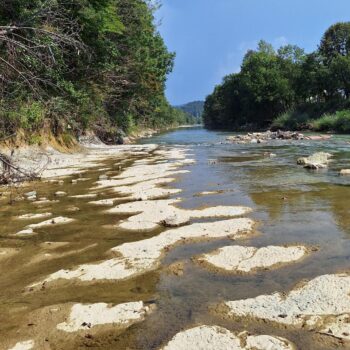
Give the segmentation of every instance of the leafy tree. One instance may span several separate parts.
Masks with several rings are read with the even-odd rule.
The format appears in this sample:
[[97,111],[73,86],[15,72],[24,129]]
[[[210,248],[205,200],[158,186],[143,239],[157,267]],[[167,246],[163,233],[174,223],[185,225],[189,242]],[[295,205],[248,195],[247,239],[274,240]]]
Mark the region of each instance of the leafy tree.
[[336,86],[337,90],[343,92],[345,98],[348,99],[350,95],[350,56],[337,55],[333,60],[330,66],[330,76]]
[[[275,51],[271,44],[264,41],[259,42],[257,50],[251,50],[246,53],[239,73],[225,77],[220,85],[216,86],[212,94],[207,97],[205,104],[204,119],[205,125],[209,128],[228,129],[247,128],[251,129],[283,124],[287,125],[317,125],[313,122],[308,123],[307,119],[318,118],[325,113],[333,113],[338,110],[350,108],[350,22],[348,23],[338,23],[330,27],[323,36],[318,50],[309,54],[305,54],[304,50],[294,45],[285,45]],[[337,128],[344,130],[344,126]]]
[[343,23],[337,23],[333,25],[327,30],[323,36],[320,44],[319,51],[325,60],[326,64],[330,64],[331,61],[339,55],[344,56],[348,56],[350,52],[350,22]]
[[280,113],[289,107],[293,100],[293,93],[288,78],[284,76],[278,57],[274,51],[262,49],[259,47],[258,52],[251,52],[244,58],[241,72],[242,98],[246,115],[250,121],[259,125],[263,125],[269,123],[276,114]]
[[275,51],[272,44],[269,43],[263,40],[260,40],[258,44],[258,52],[263,53],[267,55],[271,56],[275,55]]
[[[164,95],[166,78],[173,68],[174,54],[168,51],[154,23],[154,2],[143,0],[4,0],[0,4],[0,122],[4,129],[21,127],[20,116],[21,105],[26,106],[38,101],[43,111],[44,120],[50,120],[52,129],[59,134],[69,123],[77,134],[87,127],[96,128],[100,131],[121,128],[128,130],[141,125],[156,127],[183,121],[185,117],[172,111]],[[19,116],[10,119],[9,115]]]

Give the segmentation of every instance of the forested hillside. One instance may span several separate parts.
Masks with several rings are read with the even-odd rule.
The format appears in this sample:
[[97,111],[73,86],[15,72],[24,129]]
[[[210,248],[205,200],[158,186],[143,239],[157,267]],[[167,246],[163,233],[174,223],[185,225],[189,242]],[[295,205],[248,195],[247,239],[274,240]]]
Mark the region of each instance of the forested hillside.
[[290,45],[283,46],[276,51],[272,46],[264,41],[260,42],[257,50],[248,51],[243,60],[240,73],[227,75],[221,84],[215,87],[214,92],[208,96],[205,103],[204,120],[206,127],[212,129],[256,129],[269,127],[282,128],[325,130],[335,130],[341,132],[350,132],[350,23],[337,23],[329,28],[321,39],[318,50],[308,54],[302,49],[296,46]]
[[127,133],[138,127],[147,127],[158,128],[184,122],[185,114],[171,107],[164,96],[166,78],[173,68],[174,54],[168,51],[154,23],[155,3],[147,0],[1,0],[0,8],[0,136],[10,135],[20,129],[24,129],[33,143],[36,139],[33,135],[44,130],[51,131],[56,135],[77,136],[89,128],[105,139],[111,139],[122,130]]
[[202,121],[202,117],[204,108],[204,101],[194,101],[186,104],[175,107],[185,112],[194,117],[196,122],[199,123],[203,122]]

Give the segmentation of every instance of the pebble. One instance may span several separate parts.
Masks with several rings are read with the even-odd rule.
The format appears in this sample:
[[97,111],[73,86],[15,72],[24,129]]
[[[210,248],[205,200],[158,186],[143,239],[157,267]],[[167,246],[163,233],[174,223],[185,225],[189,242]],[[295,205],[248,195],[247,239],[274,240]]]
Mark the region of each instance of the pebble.
[[33,229],[27,229],[23,230],[15,234],[19,236],[21,235],[25,236],[23,235],[30,235],[34,234],[34,233]]
[[55,196],[60,197],[65,196],[68,194],[65,192],[61,191],[57,191],[55,194]]

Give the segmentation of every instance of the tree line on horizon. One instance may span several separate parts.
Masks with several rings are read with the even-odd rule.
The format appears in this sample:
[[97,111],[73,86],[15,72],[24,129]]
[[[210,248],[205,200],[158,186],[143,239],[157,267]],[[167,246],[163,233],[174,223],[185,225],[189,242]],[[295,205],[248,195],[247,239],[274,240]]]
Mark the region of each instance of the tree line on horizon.
[[256,50],[249,50],[244,57],[240,72],[225,76],[221,84],[215,87],[214,91],[206,98],[203,117],[205,126],[209,129],[247,130],[268,128],[281,129],[310,129],[326,131],[333,130],[340,132],[350,132],[350,22],[334,24],[325,32],[316,51],[308,54],[301,48],[295,45],[286,45],[275,50],[271,44],[261,40]]
[[181,110],[190,116],[191,116],[191,119],[192,123],[196,124],[200,124],[202,123],[202,119],[204,107],[204,101],[194,101],[181,105],[175,107],[180,110]]
[[119,131],[128,132],[144,127],[157,128],[184,123],[188,120],[188,115],[170,106],[164,94],[167,76],[173,69],[175,53],[169,52],[156,27],[154,14],[158,7],[155,1],[147,0],[2,0],[0,4],[0,137],[10,135],[20,129],[25,130],[31,137],[30,141],[35,142],[35,134],[47,129],[55,135],[66,134],[75,137],[90,128],[104,139],[113,139]]

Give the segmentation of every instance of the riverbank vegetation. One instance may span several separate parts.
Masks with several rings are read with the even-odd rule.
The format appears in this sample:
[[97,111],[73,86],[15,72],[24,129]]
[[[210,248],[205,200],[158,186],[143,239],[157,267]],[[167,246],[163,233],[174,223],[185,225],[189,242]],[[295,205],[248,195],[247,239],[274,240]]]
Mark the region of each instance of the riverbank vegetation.
[[174,53],[168,51],[155,23],[154,13],[157,7],[153,1],[141,0],[4,0],[0,5],[0,137],[7,137],[22,128],[33,139],[33,134],[41,133],[45,130],[55,135],[78,136],[86,130],[91,129],[103,139],[114,139],[119,137],[117,133],[128,133],[136,129],[149,128],[161,128],[188,122],[188,115],[170,106],[164,95],[166,79],[173,67]]
[[315,52],[307,53],[297,46],[287,45],[275,50],[272,45],[264,41],[260,41],[257,49],[248,51],[243,60],[240,72],[226,76],[221,84],[216,86],[212,94],[207,97],[204,110],[204,123],[208,129],[260,129],[270,127],[274,129],[305,129],[325,131],[350,132],[350,23],[336,23],[328,29],[322,38],[318,48]]

